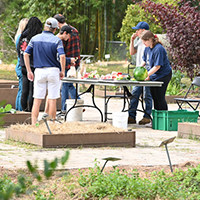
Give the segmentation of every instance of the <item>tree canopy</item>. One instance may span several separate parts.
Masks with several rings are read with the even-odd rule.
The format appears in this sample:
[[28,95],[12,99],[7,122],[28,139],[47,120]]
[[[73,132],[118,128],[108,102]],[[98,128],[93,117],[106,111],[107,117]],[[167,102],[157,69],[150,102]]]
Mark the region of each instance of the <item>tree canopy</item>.
[[131,4],[133,0],[70,0],[66,1],[62,0],[57,0],[53,1],[49,0],[2,0],[1,3],[5,6],[3,11],[1,6],[0,25],[6,46],[4,45],[8,50],[6,56],[9,56],[11,52],[15,52],[15,47],[13,38],[15,34],[18,27],[19,21],[23,18],[29,18],[33,16],[36,16],[44,23],[46,19],[53,16],[58,13],[62,14],[67,18],[66,22],[77,28],[79,32],[81,41],[81,54],[92,54],[96,56],[100,60],[104,57],[106,45],[106,41],[119,40],[117,34],[121,27],[121,23],[124,17],[125,10],[127,9],[127,5]]
[[166,33],[169,44],[168,51],[170,55],[172,61],[172,65],[173,69],[177,70],[181,70],[181,72],[187,72],[187,74],[192,80],[194,76],[199,76],[200,74],[199,70],[200,66],[200,28],[199,30],[200,24],[200,13],[197,6],[196,7],[192,7],[196,1],[194,0],[189,1],[185,0],[178,1],[178,5],[173,5],[157,3],[147,0],[140,3],[140,7],[144,9],[146,13],[151,13],[153,17],[153,21],[157,24],[161,26]]

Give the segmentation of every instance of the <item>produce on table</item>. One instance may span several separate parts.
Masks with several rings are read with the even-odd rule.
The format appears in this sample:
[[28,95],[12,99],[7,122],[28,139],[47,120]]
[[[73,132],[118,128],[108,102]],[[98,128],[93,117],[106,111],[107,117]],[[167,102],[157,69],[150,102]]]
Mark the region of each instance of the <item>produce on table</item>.
[[88,73],[86,72],[83,76],[82,78],[99,78],[99,73],[98,75],[96,70],[94,71],[92,71]]
[[[114,70],[111,74],[103,75],[100,77],[100,79],[104,79],[115,80],[130,80],[131,78],[132,77],[128,74],[122,74],[122,72],[114,72]],[[84,78],[99,78],[99,75],[98,76],[97,71],[92,71],[88,73],[87,72],[82,76],[82,80]]]
[[137,81],[143,81],[147,78],[148,74],[148,72],[146,68],[141,66],[139,66],[135,68],[133,73],[134,77]]
[[128,74],[126,75],[120,75],[116,77],[116,80],[130,80],[131,78],[132,77]]

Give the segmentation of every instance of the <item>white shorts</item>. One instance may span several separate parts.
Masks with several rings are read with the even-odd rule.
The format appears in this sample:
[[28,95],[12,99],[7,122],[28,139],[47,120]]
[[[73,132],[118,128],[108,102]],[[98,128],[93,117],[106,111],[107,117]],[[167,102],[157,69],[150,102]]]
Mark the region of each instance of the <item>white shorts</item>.
[[60,97],[60,72],[59,68],[55,67],[46,67],[44,68],[36,68],[34,74],[34,90],[33,97],[39,99],[44,99],[46,95],[46,91],[48,90],[48,98],[51,99],[56,99]]

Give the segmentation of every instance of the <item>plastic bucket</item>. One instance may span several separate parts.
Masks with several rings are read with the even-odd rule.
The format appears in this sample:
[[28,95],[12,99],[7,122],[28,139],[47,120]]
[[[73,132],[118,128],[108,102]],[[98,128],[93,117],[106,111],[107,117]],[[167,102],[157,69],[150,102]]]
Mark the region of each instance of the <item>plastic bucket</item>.
[[[77,107],[79,108],[75,108],[71,109],[67,115],[67,121],[82,121],[82,119],[83,107]],[[66,102],[67,111],[74,105],[75,101],[75,99],[67,99]],[[84,100],[80,99],[77,99],[76,105],[79,106],[84,104]]]
[[121,128],[127,129],[128,121],[128,112],[113,112],[112,115],[112,125],[116,127]]

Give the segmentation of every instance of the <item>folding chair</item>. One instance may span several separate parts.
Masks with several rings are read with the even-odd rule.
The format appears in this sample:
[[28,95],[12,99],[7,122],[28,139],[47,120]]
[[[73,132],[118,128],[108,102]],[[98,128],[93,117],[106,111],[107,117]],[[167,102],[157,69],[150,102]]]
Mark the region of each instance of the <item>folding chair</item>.
[[[199,108],[200,100],[200,96],[198,96],[195,98],[189,98],[189,96],[194,88],[194,86],[196,86],[200,87],[200,77],[195,77],[190,86],[185,96],[183,97],[185,98],[174,98],[174,100],[176,100],[177,105],[178,103],[179,109],[183,109],[182,107],[184,103],[188,104],[193,110],[197,110],[198,106]],[[195,106],[194,104],[195,102]]]
[[[136,66],[132,63],[129,63],[128,66],[128,74],[131,74],[129,73],[131,69],[135,69]],[[133,71],[132,70],[132,72],[133,72]]]

